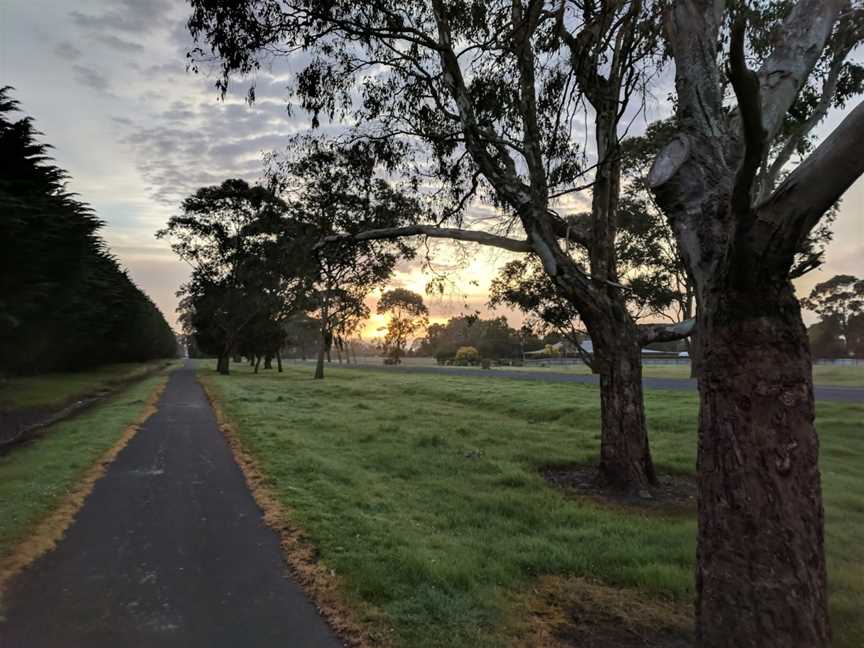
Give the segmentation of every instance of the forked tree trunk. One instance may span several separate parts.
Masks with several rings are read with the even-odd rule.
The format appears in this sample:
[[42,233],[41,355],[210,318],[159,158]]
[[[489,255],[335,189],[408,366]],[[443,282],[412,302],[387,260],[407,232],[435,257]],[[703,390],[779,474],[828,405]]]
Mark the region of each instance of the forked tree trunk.
[[700,313],[701,369],[698,468],[700,484],[698,549],[696,581],[698,645],[708,648],[755,646],[762,648],[821,648],[829,645],[823,534],[823,512],[818,461],[818,438],[815,430],[811,361],[807,336],[791,284],[786,279],[778,286],[757,285],[707,292]]
[[638,493],[657,483],[656,475],[651,456],[647,433],[642,384],[641,349],[635,335],[621,330],[620,335],[606,339],[598,336],[594,341],[594,351],[600,374],[601,410],[601,444],[598,480],[603,486],[624,492]]

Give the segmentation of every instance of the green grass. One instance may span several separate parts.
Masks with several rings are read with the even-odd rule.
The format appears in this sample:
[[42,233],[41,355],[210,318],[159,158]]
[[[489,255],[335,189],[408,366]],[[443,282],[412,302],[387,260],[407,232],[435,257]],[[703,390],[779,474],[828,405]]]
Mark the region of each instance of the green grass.
[[[695,521],[693,515],[651,515],[569,498],[546,486],[536,467],[553,462],[595,461],[598,450],[598,393],[593,386],[476,379],[424,374],[391,374],[353,370],[331,371],[323,382],[311,380],[311,368],[292,366],[282,376],[271,371],[255,375],[238,366],[229,377],[218,376],[210,369],[201,369],[202,378],[214,388],[245,447],[256,457],[277,494],[293,511],[326,565],[345,578],[348,601],[376,627],[391,628],[397,646],[499,646],[507,644],[508,604],[516,594],[529,591],[541,575],[587,576],[616,587],[633,588],[639,595],[689,604],[693,596],[692,569],[695,552]],[[864,646],[864,547],[864,481],[859,470],[864,463],[864,406],[819,403],[819,427],[822,438],[832,614],[837,647]],[[646,396],[652,446],[661,473],[692,473],[695,459],[696,397],[693,393],[649,391]]]
[[36,524],[55,508],[61,499],[84,475],[97,459],[119,439],[127,427],[136,421],[144,410],[146,401],[164,375],[154,375],[138,383],[94,408],[67,421],[57,423],[32,443],[13,449],[5,455],[0,455],[0,559],[6,557],[17,544],[27,538]]
[[[814,365],[813,370],[814,384],[828,386],[864,387],[864,366],[820,365]],[[586,375],[592,372],[583,364],[574,364],[560,365],[550,364],[544,367],[535,365],[522,367],[495,366],[492,371],[520,371],[570,373],[578,375]],[[690,378],[690,366],[686,364],[679,365],[651,364],[644,364],[642,374],[646,377],[675,378],[685,379]],[[434,367],[438,366],[432,358],[408,358],[404,361],[406,366],[421,366]],[[363,359],[373,362],[381,359]],[[479,371],[481,367],[471,367]]]
[[126,363],[107,365],[86,371],[63,373],[52,373],[33,376],[8,378],[0,382],[0,409],[19,409],[35,407],[53,408],[62,406],[75,399],[113,386],[121,382],[133,379],[157,367],[165,365],[169,361],[159,360],[145,363]]

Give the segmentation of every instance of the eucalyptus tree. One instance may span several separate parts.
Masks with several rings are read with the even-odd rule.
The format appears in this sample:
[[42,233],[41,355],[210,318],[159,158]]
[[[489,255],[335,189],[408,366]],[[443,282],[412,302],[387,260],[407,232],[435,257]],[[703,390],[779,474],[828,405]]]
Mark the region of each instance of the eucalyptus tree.
[[[191,57],[218,59],[222,73],[217,85],[224,94],[233,75],[252,72],[268,57],[306,51],[309,63],[296,77],[292,90],[317,123],[320,117],[345,118],[356,125],[353,137],[401,144],[388,150],[390,166],[416,173],[438,201],[435,219],[415,225],[369,231],[333,232],[360,241],[416,235],[469,241],[535,257],[561,296],[577,311],[594,341],[596,370],[600,374],[602,422],[599,480],[618,489],[636,490],[656,481],[647,439],[641,378],[640,347],[654,340],[680,338],[687,327],[637,326],[628,311],[614,249],[621,178],[619,141],[648,80],[659,64],[659,11],[663,3],[650,0],[583,1],[369,1],[248,0],[227,5],[215,0],[190,0],[194,11],[189,23],[191,34],[206,46]],[[475,228],[466,209],[480,196],[499,208],[485,232]],[[579,217],[578,193],[591,189],[590,214]],[[591,135],[581,146],[577,138],[583,118],[591,122]]]
[[315,379],[324,378],[324,362],[334,343],[341,346],[370,314],[365,301],[372,290],[385,284],[398,260],[413,255],[412,249],[402,242],[341,240],[322,246],[319,242],[337,233],[356,232],[403,225],[414,220],[422,207],[405,189],[383,177],[375,152],[362,142],[342,146],[327,140],[301,138],[293,142],[286,156],[271,156],[267,173],[272,187],[284,196],[299,233],[294,245],[302,245],[311,257],[309,307],[320,324],[321,338],[315,372]]
[[[698,456],[699,520],[696,581],[698,642],[703,646],[829,646],[822,503],[810,352],[791,278],[807,263],[807,240],[846,190],[864,171],[864,103],[858,104],[818,147],[807,140],[829,107],[854,96],[856,85],[840,87],[842,79],[856,81],[847,57],[861,41],[864,18],[861,3],[844,0],[797,0],[793,2],[729,3],[724,0],[679,0],[670,6],[665,25],[676,66],[677,132],[655,161],[648,180],[675,233],[680,252],[692,280],[697,302],[700,408]],[[790,151],[799,153],[803,161],[792,169]]]

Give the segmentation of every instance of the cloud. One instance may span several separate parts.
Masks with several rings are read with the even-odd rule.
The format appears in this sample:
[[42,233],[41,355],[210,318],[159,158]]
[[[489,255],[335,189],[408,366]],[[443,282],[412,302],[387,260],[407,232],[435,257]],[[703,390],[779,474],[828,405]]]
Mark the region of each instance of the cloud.
[[95,69],[78,64],[73,65],[73,72],[77,80],[83,85],[99,92],[106,92],[109,88],[109,82],[106,76]]
[[112,49],[122,52],[140,52],[144,50],[143,46],[137,43],[117,37],[111,34],[97,34],[93,37],[98,41]]
[[170,0],[122,0],[114,3],[102,13],[92,14],[87,14],[77,11],[70,12],[71,19],[77,26],[94,31],[100,30],[117,31],[136,34],[148,32],[162,28],[170,18],[169,13],[172,8]]
[[82,55],[82,51],[67,41],[63,41],[54,48],[54,53],[60,58],[67,61],[80,59]]

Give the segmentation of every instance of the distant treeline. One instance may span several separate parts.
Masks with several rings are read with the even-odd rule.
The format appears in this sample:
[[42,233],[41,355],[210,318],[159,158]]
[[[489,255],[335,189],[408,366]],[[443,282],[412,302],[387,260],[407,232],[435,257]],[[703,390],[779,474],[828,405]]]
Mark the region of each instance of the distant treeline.
[[152,301],[133,283],[108,250],[98,231],[103,225],[90,208],[66,190],[67,173],[53,164],[48,154],[49,146],[37,141],[39,134],[29,117],[15,119],[18,106],[8,87],[0,89],[0,240],[3,250],[0,256],[0,374],[20,374],[79,369],[100,364],[175,356],[177,348],[174,333]]

